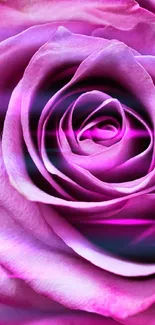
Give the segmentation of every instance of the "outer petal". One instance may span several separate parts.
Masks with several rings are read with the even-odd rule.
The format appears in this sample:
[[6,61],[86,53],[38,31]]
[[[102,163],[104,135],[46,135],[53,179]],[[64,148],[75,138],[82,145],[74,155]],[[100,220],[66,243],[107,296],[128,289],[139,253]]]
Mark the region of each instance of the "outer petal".
[[[8,213],[1,209],[1,217],[0,226],[1,230],[0,243],[0,260],[11,273],[28,283],[37,292],[46,295],[50,298],[58,301],[71,308],[76,308],[84,310],[91,311],[104,315],[115,317],[123,318],[146,309],[154,300],[154,279],[147,280],[143,279],[143,287],[141,281],[125,279],[100,270],[88,263],[62,250],[57,251],[53,245],[52,250],[48,246],[43,244],[27,233],[13,221],[14,216],[10,217],[11,211]],[[9,187],[3,187],[3,198],[7,212],[9,208],[6,204],[5,198]],[[18,198],[12,196],[14,189],[11,194],[12,200],[11,208],[17,207]],[[18,205],[18,213],[22,215],[23,205]],[[8,317],[6,311],[0,315]],[[25,211],[24,215],[28,217],[29,214]],[[48,320],[45,315],[44,323]],[[12,319],[16,320],[14,313]],[[53,216],[49,212],[49,218]],[[18,318],[20,314],[18,308]],[[3,323],[9,325],[7,321]],[[24,315],[20,316],[23,320]],[[33,206],[30,205],[33,212]],[[64,318],[61,323],[64,324]],[[31,202],[27,201],[27,205]],[[32,216],[35,217],[35,212]],[[88,318],[90,323],[91,319]],[[41,315],[38,321],[40,321]]]
[[43,244],[24,231],[21,227],[16,224],[11,217],[5,210],[1,209],[0,214],[0,226],[1,230],[0,243],[0,260],[3,265],[18,278],[22,279],[27,283],[38,293],[42,294],[59,303],[64,305],[68,308],[82,310],[99,314],[105,316],[123,319],[129,316],[147,309],[155,300],[154,289],[155,279],[143,279],[143,286],[141,280],[130,279],[126,279],[97,268],[77,256],[69,254],[64,251],[58,251],[54,248],[50,249],[47,245]]
[[92,34],[97,37],[102,37],[106,39],[113,39],[118,40],[125,43],[127,45],[136,50],[142,54],[154,55],[155,53],[155,46],[154,42],[155,34],[155,18],[153,23],[149,22],[142,22],[130,28],[126,29],[127,30],[117,28],[113,26],[107,26],[103,28],[99,28],[95,30]]
[[[15,277],[12,273],[2,266],[0,266],[0,303],[2,304],[6,304],[9,306],[14,306],[18,308],[29,308],[29,310],[37,309],[39,311],[44,310],[42,311],[63,312],[66,310],[63,306],[48,298],[38,294],[27,284],[22,280],[18,278]],[[1,315],[1,310],[0,313]]]
[[16,222],[18,224],[33,236],[37,238],[44,243],[49,246],[54,247],[58,250],[62,250],[66,249],[69,253],[71,250],[64,245],[62,240],[56,235],[48,225],[45,220],[42,212],[41,205],[36,204],[31,202],[26,199],[15,190],[10,183],[8,176],[6,172],[2,157],[1,144],[0,145],[0,181],[1,185],[0,190],[0,201],[4,209],[8,211],[12,216],[12,217]]
[[23,74],[25,69],[29,62],[31,58],[37,50],[51,38],[55,30],[52,24],[46,24],[42,25],[34,26],[25,31],[0,43],[0,72],[3,77],[0,81],[0,127],[2,131],[3,122],[8,106],[8,104],[12,91],[19,81]]
[[[0,3],[1,39],[3,39],[11,35],[13,35],[29,26],[40,23],[44,23],[53,21],[59,23],[70,21],[73,22],[74,27],[78,32],[81,28],[82,33],[90,33],[92,26],[97,26],[110,25],[118,27],[127,28],[135,25],[138,21],[153,21],[155,16],[151,13],[138,6],[134,0],[129,0],[125,1],[121,0],[114,1],[102,0],[87,0],[83,2],[70,0],[63,1],[63,0],[58,1],[42,0],[37,1],[35,0],[30,1],[20,0],[17,1],[5,0]],[[83,22],[89,24],[86,26]]]

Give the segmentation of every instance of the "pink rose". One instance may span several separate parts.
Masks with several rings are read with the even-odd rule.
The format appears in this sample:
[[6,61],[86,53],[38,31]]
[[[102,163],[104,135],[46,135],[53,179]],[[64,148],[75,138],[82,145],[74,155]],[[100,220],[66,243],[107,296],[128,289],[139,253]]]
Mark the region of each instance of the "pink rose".
[[154,291],[155,281],[153,275],[155,271],[155,227],[154,223],[155,209],[155,113],[155,70],[155,17],[152,9],[146,10],[134,0],[48,1],[22,0],[14,1],[8,0],[0,4],[0,69],[1,73],[0,86],[1,155],[0,166],[0,230],[0,324],[5,325],[25,324],[48,325],[90,324],[101,325],[138,325],[155,325]]

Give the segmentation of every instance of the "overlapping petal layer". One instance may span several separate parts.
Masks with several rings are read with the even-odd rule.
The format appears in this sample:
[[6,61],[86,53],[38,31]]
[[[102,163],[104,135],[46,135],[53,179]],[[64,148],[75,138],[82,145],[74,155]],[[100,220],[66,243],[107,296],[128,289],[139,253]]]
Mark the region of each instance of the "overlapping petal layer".
[[[90,1],[88,0],[83,3],[79,0],[74,1],[68,0],[53,1],[45,0],[43,2],[34,0],[30,1],[20,0],[16,1],[6,0],[8,1],[2,0],[0,4],[0,16],[1,24],[0,39],[2,40],[18,33],[31,26],[38,24],[44,24],[52,21],[54,26],[58,26],[63,24],[67,27],[71,28],[73,31],[80,32],[84,34],[89,34],[93,31],[94,27],[106,25],[113,25],[113,26],[125,29],[133,26],[142,21],[154,21],[154,17],[153,13],[147,11],[138,5],[136,1],[132,0],[123,1],[123,0],[112,1],[104,0],[94,0]],[[117,12],[119,6],[119,16]]]
[[[154,204],[155,161],[154,142],[155,121],[154,110],[155,97],[154,46],[154,15],[149,2],[145,3],[133,1],[96,1],[76,2],[76,12],[74,1],[45,1],[42,9],[42,1],[9,1],[0,5],[0,15],[3,27],[0,32],[0,38],[5,40],[0,43],[0,67],[2,76],[0,83],[0,103],[2,139],[2,149],[0,169],[1,188],[0,193],[1,210],[0,215],[0,271],[1,311],[0,320],[2,324],[60,324],[102,324],[117,325],[154,324],[154,278],[150,276],[155,273],[154,247],[155,217]],[[19,308],[17,312],[4,304]],[[70,32],[63,27],[57,28],[59,24],[69,28]],[[14,29],[10,28],[10,21],[14,23]],[[54,18],[51,23],[51,10]],[[29,27],[39,23],[38,27]],[[115,321],[103,316],[112,317]],[[18,36],[11,36],[19,32]],[[142,5],[151,11],[145,10]]]
[[[126,228],[125,219],[131,221],[131,233],[125,245],[129,246],[131,242],[145,234],[146,224],[154,232],[153,218],[147,218],[147,211],[142,218],[140,214],[131,220],[125,203],[138,202],[138,196],[150,192],[150,188],[154,183],[154,154],[153,150],[154,136],[154,116],[153,111],[155,96],[154,86],[152,80],[145,69],[139,64],[134,53],[122,43],[91,37],[72,34],[61,27],[51,38],[35,55],[28,66],[20,83],[13,92],[5,120],[3,136],[3,152],[6,168],[12,185],[28,198],[32,200],[56,205],[57,212],[51,211],[54,217],[47,217],[48,222],[54,230],[74,251],[101,268],[123,275],[146,275],[154,272],[154,265],[147,265],[143,266],[120,259],[106,252],[107,248],[103,249],[91,243],[91,226],[96,225],[96,232],[98,236],[98,225],[102,226],[102,238],[104,234],[104,223],[110,224],[108,218],[121,219],[121,224]],[[35,110],[34,100],[39,91],[40,87],[49,86],[50,78],[57,76],[52,82],[49,95],[49,100],[43,99],[46,105]],[[122,85],[129,96],[136,97],[132,109],[122,102]],[[85,224],[84,237],[68,223],[71,223],[80,230],[81,224]],[[133,232],[133,227],[136,219],[140,220],[141,227]],[[30,167],[36,169],[36,178],[32,180]],[[92,127],[98,132],[101,138],[94,138]],[[87,144],[82,146],[81,134],[86,137]],[[134,168],[134,179],[130,179],[130,167]],[[111,80],[121,86],[115,89]],[[93,145],[88,153],[84,148],[89,148],[88,143]],[[117,178],[121,174],[122,182],[118,183]],[[142,138],[145,145],[139,149]],[[14,137],[11,142],[10,136],[14,131]],[[65,215],[68,222],[66,222],[61,217]],[[99,85],[92,82],[99,79]],[[83,133],[89,129],[89,135]],[[104,87],[104,80],[109,81]],[[129,179],[122,181],[129,174]],[[107,132],[111,131],[107,140]],[[139,169],[144,175],[138,174]],[[15,171],[18,163],[18,173]],[[62,64],[65,69],[62,73]],[[73,236],[78,239],[73,241]],[[96,67],[100,65],[100,71]],[[115,132],[115,136],[110,135]],[[111,141],[107,146],[107,141]],[[34,130],[31,126],[32,121]]]

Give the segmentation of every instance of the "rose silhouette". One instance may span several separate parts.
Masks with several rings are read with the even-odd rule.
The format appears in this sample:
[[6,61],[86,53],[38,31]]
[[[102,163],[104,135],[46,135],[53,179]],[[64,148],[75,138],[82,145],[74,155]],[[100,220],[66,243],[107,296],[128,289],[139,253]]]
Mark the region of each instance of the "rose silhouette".
[[117,2],[100,1],[74,2],[67,1],[11,2],[1,3],[1,22],[0,65],[2,78],[0,82],[1,158],[0,172],[1,184],[0,196],[1,210],[0,260],[1,264],[1,324],[107,324],[111,325],[126,324],[154,324],[154,278],[155,260],[154,255],[155,169],[154,134],[155,124],[154,105],[155,101],[154,44],[154,14],[133,1]]

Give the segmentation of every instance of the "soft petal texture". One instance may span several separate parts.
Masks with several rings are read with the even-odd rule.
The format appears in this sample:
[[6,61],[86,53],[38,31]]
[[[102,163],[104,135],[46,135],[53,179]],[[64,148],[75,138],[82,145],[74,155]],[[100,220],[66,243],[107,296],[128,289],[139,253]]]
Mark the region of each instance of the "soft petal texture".
[[36,310],[40,310],[58,312],[62,312],[66,309],[65,308],[59,304],[41,295],[39,295],[27,284],[22,280],[13,275],[12,273],[2,266],[0,266],[0,303],[20,308],[28,308],[31,310],[35,309]]
[[138,62],[142,65],[152,78],[155,84],[155,68],[154,70],[155,57],[150,55],[146,55],[140,56],[142,55],[137,55],[136,58]]
[[[26,67],[28,63],[33,55],[42,45],[48,41],[55,31],[55,28],[52,27],[52,24],[46,24],[41,26],[40,25],[32,27],[25,31],[0,43],[0,71],[3,77],[0,81],[0,129],[2,130],[3,123],[4,119],[8,106],[9,101],[12,91],[21,78]],[[7,65],[9,61],[9,66]]]
[[[53,210],[53,216],[50,215],[50,208],[49,213],[45,213],[46,219],[51,226],[58,235],[63,239],[65,243],[81,256],[90,261],[97,266],[101,268],[116,274],[132,277],[133,276],[143,276],[153,274],[155,269],[155,265],[147,263],[143,264],[135,262],[124,261],[123,259],[114,256],[105,251],[103,248],[98,247],[89,240],[88,240],[91,236],[88,237],[87,229],[87,221],[84,229],[81,233],[74,228],[65,220],[61,217]],[[154,234],[154,223],[148,224],[149,232],[143,235],[145,239],[145,235],[149,236]],[[130,207],[124,210],[128,218],[128,214],[132,210],[132,203]],[[80,231],[80,227],[78,224],[78,220],[72,223],[76,226],[77,221],[77,227]],[[99,217],[104,218],[104,214],[99,213]],[[139,241],[144,239],[139,235]],[[96,229],[95,228],[92,221],[92,229]],[[146,210],[145,218],[149,210],[150,209]],[[119,212],[115,217],[119,216]],[[100,231],[101,229],[101,225],[99,225]],[[76,213],[80,218],[79,213]],[[134,237],[136,242],[137,237]],[[138,209],[136,209],[137,214],[138,213]],[[95,218],[98,216],[94,214]],[[146,200],[145,196],[143,200]],[[123,210],[122,208],[122,216],[123,214]],[[144,231],[143,227],[141,231]],[[136,236],[138,237],[139,232]],[[137,205],[139,205],[139,200]],[[65,211],[63,212],[67,215]],[[154,200],[154,197],[151,199]],[[92,217],[93,220],[93,214]],[[96,219],[95,222],[96,225]],[[90,223],[91,226],[91,220]]]
[[[83,309],[89,311],[93,311],[104,315],[123,318],[142,309],[147,308],[149,304],[153,302],[154,296],[150,295],[153,290],[153,280],[149,283],[147,280],[143,282],[143,287],[135,280],[134,293],[132,287],[132,281],[118,278],[100,271],[85,263],[77,259],[77,261],[73,258],[60,254],[52,252],[46,249],[30,237],[29,238],[17,227],[13,226],[13,223],[8,220],[7,215],[1,212],[1,214],[9,224],[14,233],[14,239],[9,234],[9,229],[5,230],[3,226],[1,241],[1,248],[0,257],[3,263],[9,267],[17,276],[26,280],[36,291],[44,294],[51,298],[53,297],[70,308],[74,308]],[[72,291],[66,289],[71,284],[72,286]],[[11,253],[9,247],[13,247]],[[77,285],[77,277],[78,279],[78,288]],[[146,286],[144,291],[144,285]],[[145,296],[142,296],[143,292]]]
[[[0,35],[2,40],[21,31],[28,27],[33,25],[52,21],[58,25],[63,22],[71,22],[70,26],[74,26],[75,30],[89,33],[93,30],[92,26],[105,25],[112,25],[116,27],[121,27],[125,29],[136,24],[137,22],[144,21],[154,21],[154,15],[146,11],[142,8],[138,6],[134,0],[114,0],[109,2],[108,0],[97,0],[81,2],[80,0],[76,1],[69,0],[63,1],[64,0],[59,1],[41,0],[37,1],[35,0],[29,1],[21,0],[15,1],[7,0],[6,2],[1,1],[0,6],[0,12],[1,28]],[[117,11],[119,5],[119,16]],[[89,24],[87,26],[83,23]]]
[[135,25],[130,28],[126,29],[127,30],[117,28],[113,26],[106,26],[103,28],[99,28],[93,31],[92,35],[98,37],[102,37],[106,39],[113,39],[118,40],[123,42],[132,48],[136,50],[142,54],[155,55],[155,46],[154,42],[155,34],[155,19],[154,22],[142,22]]
[[[54,247],[58,250],[64,249],[64,245],[62,241],[52,230],[47,224],[43,217],[42,213],[41,206],[35,203],[28,201],[13,188],[9,181],[2,158],[2,152],[0,147],[0,157],[1,155],[0,164],[0,178],[1,182],[0,193],[0,201],[2,205],[3,203],[3,208],[7,210],[13,217],[17,223],[21,226],[29,233],[29,232],[36,238],[37,238],[46,244],[46,245]],[[66,247],[67,252],[70,252],[70,249]],[[19,212],[19,206],[22,207]],[[18,202],[18,205],[15,203]],[[26,214],[26,219],[25,217]]]
[[[3,266],[17,278],[24,280],[36,292],[44,295],[49,298],[54,300],[72,309],[76,308],[92,312],[98,313],[102,315],[114,317],[123,318],[141,311],[149,307],[154,301],[154,279],[144,279],[143,283],[139,280],[132,280],[119,277],[107,272],[98,269],[77,256],[68,253],[65,248],[65,244],[59,251],[55,246],[51,247],[44,244],[39,241],[17,224],[15,217],[5,209],[1,209],[1,226],[0,249],[0,260]],[[23,204],[18,206],[19,213],[23,212]],[[45,308],[42,304],[43,309],[48,307],[45,302]]]
[[[70,207],[78,207],[81,215],[87,210],[89,214],[91,207],[91,214],[99,212],[97,206],[104,215],[108,214],[122,208],[121,201],[124,198],[119,198],[112,201],[104,202],[81,202],[79,207],[79,202],[73,201],[66,201],[49,195],[43,192],[32,183],[31,184],[23,161],[18,159],[22,156],[21,138],[22,139],[20,124],[20,100],[22,92],[22,85],[19,85],[13,93],[5,122],[5,125],[3,135],[3,151],[5,163],[10,179],[11,183],[26,196],[30,195],[30,200],[35,200],[50,203],[59,204]],[[104,72],[108,76],[108,65],[113,63],[115,68],[117,67],[120,80],[130,86],[129,79],[131,82],[131,90],[134,94],[135,88],[139,95],[141,102],[145,105],[147,114],[153,119],[152,110],[152,104],[154,96],[154,88],[151,80],[143,68],[138,63],[130,51],[121,43],[116,47],[115,42],[97,54],[90,56],[87,60],[82,63],[70,83],[76,83],[76,81],[91,72],[96,71],[95,66],[102,61]],[[142,265],[125,262],[107,255],[98,250],[85,239],[60,217],[53,211],[54,217],[48,217],[48,222],[54,230],[74,251],[90,261],[106,270],[111,271],[117,274],[130,276],[141,275],[146,275],[154,273],[154,265]],[[122,64],[120,58],[116,54],[116,48],[119,54],[126,57],[126,66]],[[64,42],[64,38],[62,36],[66,35],[66,31],[60,30],[60,41]],[[135,69],[139,77],[137,83],[131,72]],[[26,115],[26,95],[23,100],[23,111]],[[33,85],[32,80],[27,79],[26,86]],[[23,128],[25,128],[27,122],[24,114],[23,124]],[[68,40],[73,35],[68,33],[67,33]],[[152,90],[151,91],[149,99],[148,98],[148,89]],[[28,79],[29,66],[26,73]],[[138,180],[140,189],[141,187],[141,181]],[[14,138],[10,137],[13,131],[14,135]],[[28,132],[24,130],[27,138]],[[88,64],[89,69],[87,69],[87,61],[90,65]],[[140,89],[139,86],[139,81],[141,80]],[[18,174],[16,168],[17,164],[18,166]],[[114,59],[109,61],[109,57]],[[28,143],[28,149],[30,150],[30,146]],[[66,214],[66,210],[64,210],[63,214]],[[76,237],[76,242],[72,240]],[[34,75],[37,82],[36,74]],[[128,78],[124,79],[127,74]],[[23,90],[27,90],[25,86]],[[11,160],[7,158],[11,156]],[[147,174],[146,178],[150,178]],[[132,187],[130,191],[134,191]],[[121,191],[121,185],[119,184],[120,189]],[[136,196],[135,193],[132,197]],[[128,200],[130,197],[128,194]]]

